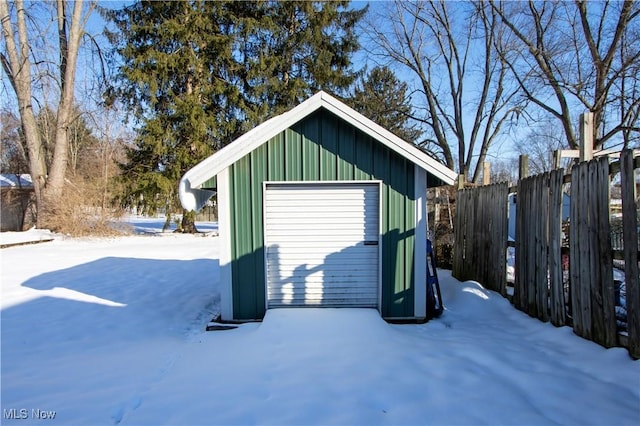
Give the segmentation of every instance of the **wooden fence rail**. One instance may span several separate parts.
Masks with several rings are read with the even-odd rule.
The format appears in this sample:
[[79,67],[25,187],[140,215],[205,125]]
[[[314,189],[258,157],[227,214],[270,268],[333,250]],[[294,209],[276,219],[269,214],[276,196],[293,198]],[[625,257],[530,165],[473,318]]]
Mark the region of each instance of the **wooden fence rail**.
[[[570,177],[564,176],[562,169],[522,179],[518,182],[516,196],[515,278],[512,302],[516,308],[543,321],[551,321],[555,326],[571,325],[577,335],[608,347],[624,344],[633,358],[640,358],[640,290],[638,260],[638,206],[636,200],[635,162],[632,151],[627,150],[622,153],[619,165],[622,194],[622,220],[626,294],[627,328],[625,337],[620,337],[616,320],[616,303],[620,297],[613,279],[613,251],[611,239],[610,210],[611,165],[606,157],[580,163],[572,168]],[[506,184],[495,184],[482,187],[460,190],[458,194],[454,229],[455,235],[453,262],[453,276],[460,280],[474,280],[506,296],[506,259],[509,189]],[[570,181],[569,254],[568,286],[563,278],[562,247],[562,217],[563,185]]]

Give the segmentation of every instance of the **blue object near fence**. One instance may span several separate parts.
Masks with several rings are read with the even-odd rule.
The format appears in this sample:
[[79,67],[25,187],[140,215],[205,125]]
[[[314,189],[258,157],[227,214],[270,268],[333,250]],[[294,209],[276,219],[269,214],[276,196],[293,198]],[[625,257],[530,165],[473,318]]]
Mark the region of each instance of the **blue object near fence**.
[[443,306],[441,293],[437,274],[435,257],[431,240],[427,239],[427,318],[430,319],[440,316],[444,310]]

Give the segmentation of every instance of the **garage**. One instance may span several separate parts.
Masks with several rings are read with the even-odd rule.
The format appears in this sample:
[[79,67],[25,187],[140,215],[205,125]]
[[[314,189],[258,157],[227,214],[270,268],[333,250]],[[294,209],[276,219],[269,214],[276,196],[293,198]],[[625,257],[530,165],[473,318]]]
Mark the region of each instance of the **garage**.
[[380,182],[344,182],[340,183],[287,183],[265,184],[265,226],[267,301],[267,308],[312,306],[333,307],[377,307],[379,291],[379,243],[380,237],[379,204]]
[[427,310],[427,228],[426,195],[427,187],[453,183],[457,175],[414,145],[398,137],[325,92],[319,92],[294,108],[255,127],[189,170],[181,179],[179,193],[183,208],[197,211],[215,194],[218,211],[220,276],[211,276],[212,290],[220,293],[220,320],[237,322],[262,320],[268,310],[294,307],[359,307],[376,309],[388,321],[422,321],[432,316]]

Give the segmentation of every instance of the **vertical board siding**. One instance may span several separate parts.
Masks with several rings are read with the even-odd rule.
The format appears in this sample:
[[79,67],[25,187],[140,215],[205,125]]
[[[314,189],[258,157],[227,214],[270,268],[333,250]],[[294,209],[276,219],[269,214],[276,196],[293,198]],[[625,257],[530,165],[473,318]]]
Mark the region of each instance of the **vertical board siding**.
[[268,171],[267,169],[268,180],[273,181],[285,181],[285,155],[284,132],[272,138],[266,145],[267,147],[267,155]]
[[319,127],[319,123],[316,121],[308,121],[298,126],[294,126],[294,129],[299,133],[306,136],[300,140],[302,147],[302,171],[304,180],[308,181],[315,180],[320,180],[320,147],[317,143],[313,142],[318,140],[320,134]]
[[285,132],[285,177],[287,181],[294,181],[303,180],[302,165],[303,165],[302,146],[302,138],[300,134],[292,129],[287,129]]
[[550,319],[553,325],[560,326],[566,324],[566,312],[564,286],[562,275],[561,249],[562,239],[562,227],[563,179],[564,169],[557,169],[550,172],[549,181],[549,236],[548,240],[549,260],[550,309]]
[[371,138],[365,136],[359,132],[355,132],[354,138],[355,162],[356,166],[354,172],[354,180],[368,180],[372,179],[373,161],[373,150],[372,146],[374,142]]
[[562,184],[562,169],[530,177],[519,181],[517,193],[517,205],[516,258],[525,260],[516,263],[516,270],[514,286],[514,305],[520,310],[545,322],[551,320],[556,324],[564,323],[564,294],[560,257],[561,230]]
[[354,180],[355,148],[355,129],[347,123],[341,122],[339,125],[340,136],[338,140],[337,178],[339,180]]
[[[610,209],[611,176],[617,165],[605,157],[577,164],[572,167],[570,180],[561,169],[519,180],[517,188],[516,235],[515,247],[516,251],[514,292],[511,301],[516,308],[543,321],[550,321],[557,326],[571,325],[576,334],[606,347],[626,346],[632,358],[640,359],[640,274],[638,238],[638,214],[636,173],[638,166],[633,150],[623,150],[619,161],[622,205],[623,250],[626,291],[626,334],[616,320],[616,304],[623,306],[613,279],[613,250],[611,238]],[[481,239],[487,237],[493,228],[494,217],[485,201],[489,186],[458,191],[455,222],[454,276],[460,280],[475,279],[492,290],[491,281],[482,281],[486,260],[475,252],[485,246]],[[568,277],[563,277],[562,233],[564,185],[569,182],[570,205],[568,221]],[[498,260],[491,266],[498,270],[505,270],[506,262]],[[484,228],[474,232],[484,223]]]
[[452,275],[460,281],[473,280],[478,281],[490,289],[505,294],[506,268],[494,268],[498,264],[504,264],[506,257],[508,226],[507,214],[508,198],[508,186],[505,182],[479,188],[462,190],[457,193],[457,204],[454,228],[455,246]]
[[628,343],[629,353],[636,359],[640,359],[640,287],[638,257],[638,206],[636,202],[636,183],[633,160],[633,151],[627,150],[621,155],[621,180],[623,219],[623,230],[624,252],[627,313],[628,335]]
[[323,181],[346,180],[379,180],[383,181],[381,194],[382,270],[382,300],[380,308],[383,317],[412,317],[414,313],[414,275],[413,271],[415,207],[414,165],[410,162],[326,111],[319,110],[270,140],[262,146],[230,166],[231,194],[231,224],[234,234],[232,245],[234,319],[261,319],[265,312],[265,276],[262,183],[266,181]]
[[251,197],[251,162],[250,156],[246,156],[236,163],[231,170],[230,177],[232,189],[231,202],[232,232],[233,232],[232,245],[232,278],[239,286],[233,285],[234,315],[245,317],[257,309],[255,289],[248,290],[246,284],[256,281],[254,259],[258,257],[253,244],[253,232],[255,228],[251,212],[252,208]]
[[320,155],[320,180],[337,180],[337,150],[339,138],[339,134],[336,120],[323,120],[321,114],[317,114],[311,117],[313,117],[321,123],[321,131],[316,141],[322,141],[318,144],[322,147]]
[[609,188],[610,184],[608,158],[599,159],[578,164],[572,169],[571,182],[572,191],[571,209],[570,247],[571,295],[571,312],[575,333],[587,339],[592,340],[606,347],[614,346],[617,341],[617,328],[615,318],[615,295],[612,270],[613,266],[610,236],[609,213]]

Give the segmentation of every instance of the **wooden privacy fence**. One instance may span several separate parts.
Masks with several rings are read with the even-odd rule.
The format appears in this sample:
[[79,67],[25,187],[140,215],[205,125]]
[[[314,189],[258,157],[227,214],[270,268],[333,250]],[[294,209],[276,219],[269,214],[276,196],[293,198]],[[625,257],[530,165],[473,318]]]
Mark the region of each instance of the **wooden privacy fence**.
[[563,169],[519,180],[517,190],[516,239],[515,247],[518,264],[515,270],[515,276],[513,300],[515,307],[545,322],[551,320],[554,325],[558,326],[566,324],[565,301],[561,265],[561,232],[562,186]]
[[[638,225],[634,167],[639,167],[633,156],[633,151],[627,150],[621,154],[620,163],[610,164],[607,157],[580,163],[572,168],[571,175],[564,177],[562,169],[522,179],[518,182],[516,196],[515,277],[512,302],[516,308],[543,321],[551,321],[555,326],[570,325],[576,334],[607,347],[619,345],[626,346],[632,358],[640,358],[640,298],[638,258]],[[505,183],[458,191],[454,231],[455,239],[453,262],[453,276],[460,280],[474,280],[506,296],[506,265],[508,206],[509,189]],[[620,335],[616,321],[616,302],[620,302],[620,289],[614,284],[610,218],[610,198],[611,176],[613,168],[620,171],[622,214],[624,271],[626,290],[626,332]],[[568,272],[563,264],[562,211],[563,186],[570,181],[570,196]]]
[[457,205],[454,226],[454,234],[453,275],[460,280],[473,280],[483,283],[490,289],[506,295],[506,268],[499,266],[505,264],[508,227],[507,203],[508,193],[508,183],[499,183],[491,185],[458,191],[456,201]]
[[613,279],[613,262],[610,235],[609,213],[610,197],[609,161],[606,157],[591,161],[580,163],[572,169],[571,176],[570,241],[570,265],[571,299],[573,326],[575,333],[587,339],[592,340],[606,347],[616,346],[617,340],[617,328],[615,314],[615,293]]

